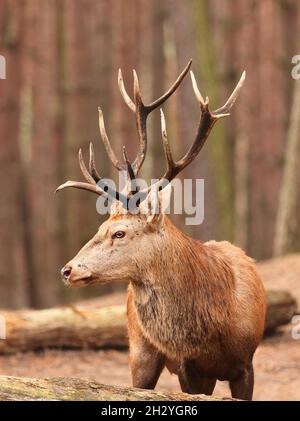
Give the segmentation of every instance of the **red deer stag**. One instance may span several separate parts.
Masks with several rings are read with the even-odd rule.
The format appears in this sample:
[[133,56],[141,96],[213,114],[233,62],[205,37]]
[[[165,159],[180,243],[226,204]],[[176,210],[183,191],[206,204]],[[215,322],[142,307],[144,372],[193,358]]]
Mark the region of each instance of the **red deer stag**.
[[[134,101],[127,95],[120,70],[118,80],[122,97],[135,116],[139,142],[139,151],[134,161],[129,163],[125,149],[123,150],[124,162],[120,162],[112,149],[106,133],[102,113],[99,108],[99,123],[101,136],[110,160],[118,171],[127,171],[129,189],[120,193],[104,187],[95,165],[94,151],[91,143],[89,169],[85,165],[80,149],[79,154],[79,164],[86,182],[68,181],[57,189],[72,187],[88,190],[99,195],[114,196],[115,200],[110,212],[110,216],[100,227],[97,233],[61,271],[65,283],[74,286],[84,286],[97,283],[125,281],[129,283],[127,307],[130,350],[130,361],[133,386],[148,389],[154,388],[164,367],[178,375],[182,391],[193,394],[203,393],[208,395],[212,394],[217,380],[229,380],[232,397],[250,400],[252,396],[254,380],[252,361],[254,353],[262,337],[265,317],[265,293],[254,263],[242,250],[226,241],[201,243],[189,237],[179,230],[163,212],[146,212],[145,207],[151,192],[142,190],[138,213],[125,208],[133,193],[132,184],[144,162],[147,146],[146,120],[149,114],[164,103],[174,92],[183,80],[191,65],[191,60],[178,78],[166,93],[149,105],[142,102],[137,75],[134,71]],[[167,166],[164,176],[157,182],[161,191],[165,186],[165,179],[169,182],[195,159],[203,146],[213,126],[221,117],[228,116],[246,77],[244,72],[233,92],[223,107],[211,112],[208,99],[203,98],[191,71],[192,86],[201,111],[200,121],[194,142],[184,157],[177,162],[173,160],[166,133],[164,116],[161,111],[162,137]]]

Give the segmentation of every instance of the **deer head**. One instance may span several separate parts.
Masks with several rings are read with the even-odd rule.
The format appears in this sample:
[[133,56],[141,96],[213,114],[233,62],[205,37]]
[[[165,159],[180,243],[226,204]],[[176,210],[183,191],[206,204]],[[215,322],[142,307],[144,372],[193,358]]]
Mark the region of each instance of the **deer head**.
[[[209,102],[208,97],[204,100],[198,88],[192,70],[190,73],[194,92],[200,107],[201,115],[199,124],[194,141],[187,153],[177,163],[173,158],[167,137],[165,119],[161,109],[162,140],[167,166],[163,177],[153,185],[141,191],[137,191],[135,181],[138,173],[144,161],[147,149],[147,133],[146,124],[148,115],[154,110],[159,107],[173,94],[189,71],[192,62],[191,60],[168,91],[149,105],[144,104],[141,97],[138,79],[135,71],[133,71],[134,83],[134,100],[132,100],[125,90],[121,70],[119,70],[118,81],[120,91],[123,99],[135,116],[139,142],[139,150],[134,161],[130,163],[124,146],[123,151],[123,163],[118,160],[112,148],[106,132],[102,111],[99,107],[99,125],[101,137],[108,155],[114,167],[119,171],[125,171],[127,175],[127,183],[125,189],[121,192],[113,190],[103,182],[96,168],[93,145],[90,144],[89,170],[85,165],[81,149],[79,151],[79,164],[86,182],[68,181],[58,187],[57,191],[71,187],[87,190],[114,199],[109,218],[99,228],[97,233],[61,271],[65,283],[76,286],[113,281],[138,281],[144,278],[152,267],[158,263],[162,252],[170,242],[175,228],[163,213],[159,205],[155,211],[149,208],[149,200],[154,193],[159,198],[161,191],[186,167],[194,160],[202,148],[214,124],[221,118],[227,116],[237,97],[245,79],[244,71],[236,87],[224,106],[212,112],[209,109]],[[132,197],[138,195],[134,208],[130,205]]]

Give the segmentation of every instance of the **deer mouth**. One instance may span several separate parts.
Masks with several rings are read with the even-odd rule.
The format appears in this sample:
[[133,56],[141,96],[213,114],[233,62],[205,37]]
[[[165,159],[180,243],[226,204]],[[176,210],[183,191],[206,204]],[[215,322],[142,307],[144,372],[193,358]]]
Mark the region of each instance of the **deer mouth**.
[[73,287],[82,287],[88,285],[92,283],[96,280],[96,277],[93,275],[89,273],[85,275],[78,275],[70,276],[67,278],[63,278],[63,281],[66,286]]
[[86,283],[92,280],[93,279],[94,279],[92,275],[86,275],[88,276],[78,277],[70,280],[72,284],[73,283],[79,283],[81,282]]
[[88,285],[95,282],[95,277],[94,277],[90,275],[88,276],[86,276],[68,279],[63,281],[67,286],[74,287],[78,288],[87,286]]

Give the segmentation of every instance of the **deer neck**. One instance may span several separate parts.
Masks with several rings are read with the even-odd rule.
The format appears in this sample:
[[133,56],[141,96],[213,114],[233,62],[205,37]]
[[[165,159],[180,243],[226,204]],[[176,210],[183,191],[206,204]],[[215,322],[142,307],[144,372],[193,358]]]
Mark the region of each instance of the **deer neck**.
[[220,330],[227,320],[223,320],[220,324],[220,309],[223,305],[225,297],[228,294],[227,303],[231,300],[233,277],[228,262],[206,246],[186,236],[173,225],[168,224],[164,241],[164,246],[154,265],[146,269],[142,278],[132,283],[131,288],[134,302],[140,326],[145,336],[159,349],[167,355],[179,357],[186,356],[194,350],[194,343],[205,343],[209,335],[221,335]]
[[[189,344],[195,334],[199,336],[201,328],[195,330],[195,323],[192,327],[189,315],[197,315],[201,318],[199,311],[200,305],[197,311],[197,295],[201,294],[200,289],[204,287],[205,279],[204,263],[205,259],[203,245],[187,237],[172,224],[167,222],[161,252],[157,254],[156,260],[150,267],[145,269],[140,279],[131,282],[131,289],[140,327],[144,335],[159,349],[167,355],[171,356],[180,351],[181,344]],[[207,311],[205,303],[203,303],[203,311]],[[204,325],[200,319],[198,325]]]
[[157,250],[148,266],[142,268],[140,275],[136,280],[132,281],[135,297],[138,300],[145,301],[145,295],[151,294],[154,291],[166,292],[170,289],[174,289],[178,290],[187,288],[188,284],[193,282],[196,273],[199,273],[199,266],[203,265],[205,250],[202,244],[187,236],[182,232],[166,217],[165,225],[161,242],[157,246]]

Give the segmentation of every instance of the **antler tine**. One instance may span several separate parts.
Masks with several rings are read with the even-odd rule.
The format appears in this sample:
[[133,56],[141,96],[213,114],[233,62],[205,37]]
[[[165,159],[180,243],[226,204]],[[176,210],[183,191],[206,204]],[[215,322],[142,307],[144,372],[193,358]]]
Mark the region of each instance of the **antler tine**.
[[139,141],[139,150],[134,161],[132,165],[135,175],[137,174],[142,165],[144,161],[147,149],[147,132],[146,123],[148,114],[147,110],[147,106],[144,105],[141,96],[138,77],[136,72],[137,71],[133,70],[134,88],[134,98],[136,110],[135,114],[136,118],[136,124],[138,133]]
[[80,147],[78,154],[79,165],[82,173],[84,177],[87,181],[88,183],[92,184],[96,184],[96,182],[87,169],[83,159],[82,153],[82,149]]
[[122,73],[121,69],[119,69],[118,74],[118,83],[119,89],[123,98],[125,102],[132,111],[133,112],[135,113],[136,111],[136,107],[134,103],[131,99],[129,95],[127,93],[124,84]]
[[160,109],[161,119],[161,126],[162,140],[164,149],[164,153],[166,158],[167,164],[167,169],[163,178],[168,180],[171,176],[173,172],[175,167],[175,163],[173,159],[171,150],[168,141],[166,128],[166,124],[164,114],[162,109]]
[[129,186],[130,188],[127,194],[130,196],[134,194],[138,191],[138,188],[136,182],[136,178],[135,173],[129,160],[128,157],[127,153],[126,148],[127,147],[123,146],[123,158],[125,163],[127,167],[127,175],[129,178]]
[[136,108],[136,111],[138,111],[139,105],[143,105],[143,102],[142,102],[140,90],[138,77],[136,72],[134,68],[133,70],[134,86],[134,96]]
[[144,161],[147,148],[147,143],[146,122],[148,114],[144,105],[141,98],[139,83],[136,71],[133,69],[134,89],[134,103],[131,99],[127,93],[124,84],[121,69],[119,69],[118,79],[118,83],[121,94],[125,102],[131,110],[135,115],[136,119],[136,124],[138,133],[139,141],[139,150],[135,159],[131,166],[135,176],[136,176]]
[[106,132],[104,121],[104,119],[102,111],[100,107],[98,107],[99,119],[99,124],[100,134],[107,153],[112,163],[117,170],[120,171],[124,170],[124,168],[120,163],[115,154],[112,148]]
[[152,111],[162,105],[175,91],[181,83],[184,78],[188,72],[190,68],[192,63],[192,59],[190,59],[190,60],[184,69],[181,73],[176,80],[168,90],[168,91],[159,98],[150,104],[146,106],[148,113]]
[[199,103],[201,108],[205,107],[209,102],[209,100],[207,96],[205,101],[198,87],[193,71],[190,71],[190,73],[192,84],[193,89],[196,97]]
[[227,115],[234,104],[240,92],[240,91],[244,84],[246,76],[246,71],[243,71],[243,72],[240,79],[232,93],[224,105],[216,110],[215,110],[213,114],[218,116]]
[[131,181],[135,180],[136,179],[134,171],[130,162],[128,158],[128,157],[125,145],[124,147],[123,145],[123,158],[127,168],[127,172]]
[[89,191],[95,193],[100,196],[105,192],[99,187],[95,183],[94,185],[87,183],[83,182],[71,181],[67,181],[58,187],[55,192],[57,192],[63,189],[68,188],[75,188]]
[[96,168],[95,160],[95,156],[94,151],[93,144],[94,143],[90,142],[89,149],[89,171],[91,175],[95,181],[97,183],[101,178]]

